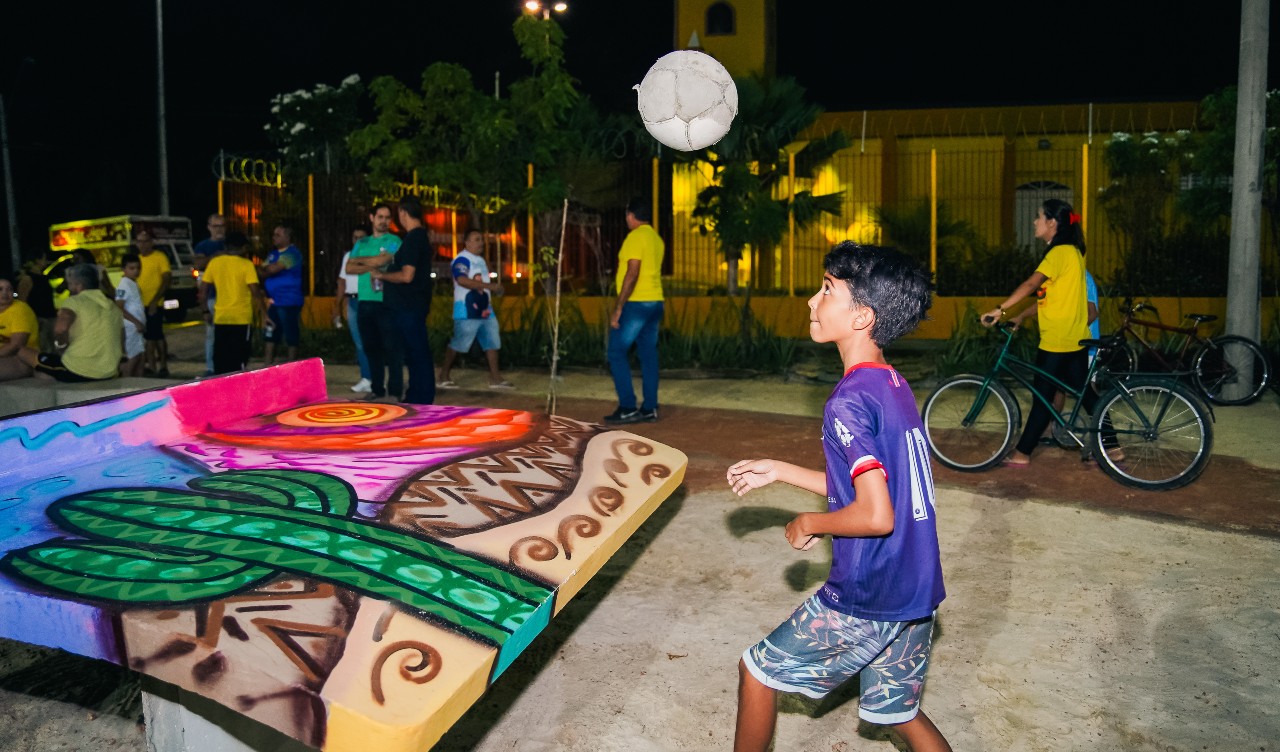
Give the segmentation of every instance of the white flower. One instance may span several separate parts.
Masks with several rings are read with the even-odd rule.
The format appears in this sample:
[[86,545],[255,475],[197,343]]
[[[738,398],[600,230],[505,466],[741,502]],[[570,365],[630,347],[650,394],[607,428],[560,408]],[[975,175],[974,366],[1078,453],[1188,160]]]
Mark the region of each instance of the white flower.
[[1176,135],[1180,138],[1187,138],[1191,135],[1191,131],[1184,129],[1180,129],[1176,131]]
[[341,81],[341,86],[346,87],[346,86],[358,84],[360,82],[360,78],[358,74],[352,74]]
[[328,108],[327,111],[328,114],[332,114],[333,113],[333,109],[332,108]]
[[280,111],[280,106],[278,105],[274,105],[270,108],[270,112],[273,114],[278,114]]
[[1112,136],[1111,141],[1120,143],[1127,142],[1131,140],[1131,136],[1129,133],[1119,132],[1117,133],[1113,133]]
[[271,130],[271,127],[273,127],[269,124],[263,126],[264,130],[268,130],[267,131]]
[[306,129],[306,124],[302,122],[297,122],[290,130],[290,134],[295,135],[302,131]]
[[285,94],[280,97],[281,102],[286,105],[291,103],[294,98],[292,94]]

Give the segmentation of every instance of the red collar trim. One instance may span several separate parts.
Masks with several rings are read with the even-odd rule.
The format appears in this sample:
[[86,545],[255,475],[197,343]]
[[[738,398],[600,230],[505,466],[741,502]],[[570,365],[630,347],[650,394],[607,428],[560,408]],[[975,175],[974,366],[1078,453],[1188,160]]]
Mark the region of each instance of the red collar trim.
[[891,365],[871,362],[862,362],[854,365],[847,369],[844,374],[846,376],[855,370],[862,368],[871,368],[891,371],[895,369]]

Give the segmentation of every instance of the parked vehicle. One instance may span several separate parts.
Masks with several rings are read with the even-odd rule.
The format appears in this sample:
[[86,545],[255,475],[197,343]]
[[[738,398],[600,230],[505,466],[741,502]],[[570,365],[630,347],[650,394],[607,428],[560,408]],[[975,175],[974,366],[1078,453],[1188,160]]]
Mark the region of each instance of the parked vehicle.
[[166,253],[171,265],[172,282],[163,304],[166,321],[179,322],[185,320],[188,310],[196,306],[199,273],[194,267],[191,223],[187,217],[127,215],[97,219],[83,220],[49,226],[52,263],[43,271],[54,289],[56,307],[69,296],[63,280],[66,268],[74,262],[73,250],[87,249],[105,269],[112,283],[116,285],[121,277],[120,258],[131,249],[133,237],[142,229],[148,230],[154,239],[157,252]]

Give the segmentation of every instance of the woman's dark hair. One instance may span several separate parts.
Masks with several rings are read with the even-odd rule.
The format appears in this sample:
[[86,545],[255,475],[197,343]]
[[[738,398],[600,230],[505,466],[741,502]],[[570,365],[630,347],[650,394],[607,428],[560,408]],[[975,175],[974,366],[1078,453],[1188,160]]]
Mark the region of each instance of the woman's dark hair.
[[1059,199],[1047,199],[1041,206],[1045,219],[1054,219],[1057,223],[1057,231],[1048,245],[1049,249],[1058,245],[1071,245],[1076,247],[1083,256],[1086,252],[1085,241],[1079,215],[1075,214],[1070,204]]

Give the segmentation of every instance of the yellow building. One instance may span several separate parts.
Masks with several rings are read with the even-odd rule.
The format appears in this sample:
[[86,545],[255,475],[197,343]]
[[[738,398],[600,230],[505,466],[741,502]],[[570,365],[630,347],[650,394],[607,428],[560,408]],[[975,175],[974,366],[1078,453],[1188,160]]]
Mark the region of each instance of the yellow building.
[[[1068,200],[1085,219],[1091,270],[1106,279],[1120,261],[1124,240],[1112,231],[1096,200],[1099,188],[1111,182],[1103,161],[1105,143],[1114,132],[1162,134],[1197,129],[1198,102],[1091,104],[848,112],[824,114],[805,137],[841,130],[853,141],[814,177],[779,186],[779,199],[795,191],[842,192],[843,212],[789,237],[763,259],[748,251],[739,267],[740,283],[750,277],[783,289],[804,288],[820,271],[821,256],[832,244],[845,240],[903,243],[883,229],[877,213],[886,207],[899,214],[922,210],[933,198],[941,207],[945,218],[966,223],[987,247],[1034,247],[1031,221],[1039,204],[1050,197]],[[773,0],[676,0],[676,48],[696,47],[718,58],[735,76],[774,71],[776,52],[774,33],[775,11]],[[711,237],[694,230],[691,215],[698,192],[708,184],[710,172],[705,165],[676,165],[672,177],[673,278],[691,290],[724,285],[726,268]]]
[[775,0],[675,0],[676,13],[674,49],[699,49],[720,61],[733,76],[743,76],[753,73],[771,75],[776,71]]

